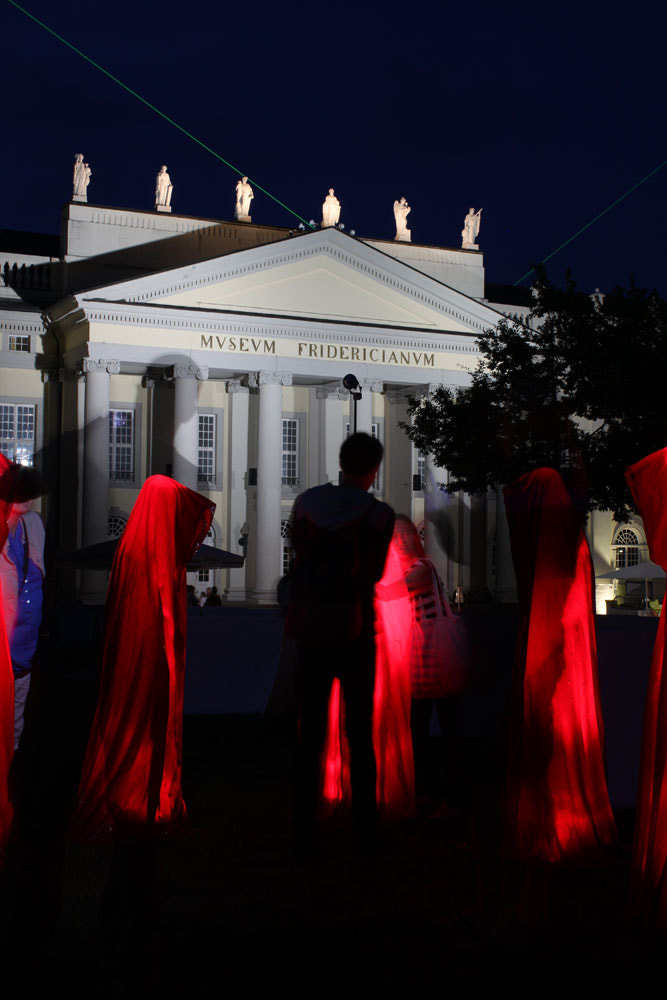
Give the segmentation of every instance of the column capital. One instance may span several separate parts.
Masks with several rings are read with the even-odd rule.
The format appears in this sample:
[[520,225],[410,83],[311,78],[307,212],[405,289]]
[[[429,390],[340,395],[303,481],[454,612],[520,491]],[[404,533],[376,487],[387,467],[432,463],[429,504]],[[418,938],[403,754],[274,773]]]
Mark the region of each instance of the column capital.
[[384,384],[382,381],[375,379],[369,379],[366,378],[359,380],[359,384],[362,389],[367,389],[373,392],[380,393],[384,392]]
[[187,379],[195,379],[198,381],[204,381],[208,380],[209,370],[208,366],[199,366],[192,364],[174,364],[165,368],[165,376],[168,380]]
[[120,374],[120,361],[112,359],[102,359],[82,358],[82,370],[84,374],[95,372],[105,372],[109,374]]
[[225,385],[227,393],[231,394],[248,392],[248,387],[244,385],[242,379],[230,379],[226,380]]
[[251,388],[256,388],[264,385],[275,384],[283,386],[292,386],[292,373],[272,371],[259,371],[248,375],[248,383]]

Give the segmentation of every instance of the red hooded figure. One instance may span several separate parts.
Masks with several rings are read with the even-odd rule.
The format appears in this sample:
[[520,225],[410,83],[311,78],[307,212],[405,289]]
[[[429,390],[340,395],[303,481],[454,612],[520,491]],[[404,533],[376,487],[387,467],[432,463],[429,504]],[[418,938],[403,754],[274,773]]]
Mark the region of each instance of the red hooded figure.
[[186,816],[181,789],[182,723],[186,630],[186,563],[207,534],[215,507],[209,500],[169,478],[154,475],[144,483],[116,550],[107,593],[103,661],[98,702],[85,757],[79,789],[79,805],[73,820],[75,835],[88,839],[102,838],[115,831],[126,837],[140,837],[157,826],[176,824]]
[[581,513],[576,508],[558,472],[543,467],[523,476],[504,490],[520,604],[519,632],[511,695],[508,789],[508,838],[511,852],[521,858],[535,857],[552,862],[575,859],[615,839],[615,827],[607,791],[603,754],[603,724],[599,697],[593,607],[593,583],[592,564]]
[[[631,906],[635,916],[644,924],[654,924],[667,932],[667,678],[664,673],[665,651],[667,640],[665,621],[665,605],[663,601],[650,671],[644,718],[641,761],[636,812],[632,867]],[[642,517],[652,560],[667,569],[667,505],[665,501],[667,486],[667,448],[648,456],[626,470],[626,479]]]

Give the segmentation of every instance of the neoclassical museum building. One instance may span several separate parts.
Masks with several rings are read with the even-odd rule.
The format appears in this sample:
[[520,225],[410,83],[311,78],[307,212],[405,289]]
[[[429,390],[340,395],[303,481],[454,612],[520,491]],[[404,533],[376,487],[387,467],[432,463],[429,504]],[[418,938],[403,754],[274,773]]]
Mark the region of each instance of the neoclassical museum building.
[[[247,556],[243,569],[205,570],[189,579],[199,588],[215,584],[227,601],[274,603],[276,585],[290,557],[289,516],[295,496],[307,487],[338,480],[338,450],[354,419],[343,378],[352,373],[362,389],[357,406],[357,427],[381,438],[386,455],[373,490],[423,529],[427,545],[448,587],[481,593],[487,588],[498,601],[516,599],[507,530],[501,495],[448,497],[452,542],[446,554],[426,515],[434,498],[427,485],[447,482],[447,472],[416,451],[398,422],[407,420],[408,399],[439,385],[465,385],[477,360],[476,337],[506,314],[526,315],[526,306],[487,301],[483,254],[479,249],[427,246],[409,242],[409,235],[395,240],[360,239],[331,224],[311,230],[270,227],[243,220],[223,221],[178,215],[165,206],[154,211],[124,210],[89,204],[81,194],[63,207],[60,237],[0,230],[0,451],[16,461],[40,461],[48,489],[41,505],[49,533],[60,550],[71,550],[120,534],[144,479],[155,473],[167,474],[210,497],[217,506],[211,534],[214,545]],[[592,518],[589,530],[598,574],[647,556],[641,523],[619,526],[604,514]],[[73,573],[65,588],[88,602],[104,600],[104,573]],[[598,609],[614,585],[598,580]]]

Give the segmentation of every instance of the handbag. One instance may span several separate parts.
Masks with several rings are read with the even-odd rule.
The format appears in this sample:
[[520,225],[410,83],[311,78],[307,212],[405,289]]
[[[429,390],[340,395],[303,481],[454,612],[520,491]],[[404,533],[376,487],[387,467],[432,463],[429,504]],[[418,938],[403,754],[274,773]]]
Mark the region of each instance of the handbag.
[[435,569],[432,567],[433,583],[432,588],[415,597],[415,615],[411,669],[412,695],[414,699],[441,698],[460,693],[464,688],[469,669],[470,649],[464,621],[452,612]]

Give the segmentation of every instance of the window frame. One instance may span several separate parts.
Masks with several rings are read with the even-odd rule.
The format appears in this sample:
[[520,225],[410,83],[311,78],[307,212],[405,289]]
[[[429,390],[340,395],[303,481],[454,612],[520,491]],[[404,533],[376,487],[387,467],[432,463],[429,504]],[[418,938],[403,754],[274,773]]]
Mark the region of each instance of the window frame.
[[[32,335],[28,333],[15,333],[9,333],[7,337],[7,350],[12,353],[32,353]],[[27,341],[27,346],[16,346],[17,341]],[[15,341],[15,346],[12,346],[12,341]]]
[[[110,484],[129,484],[133,485],[137,482],[136,467],[136,445],[137,441],[136,430],[136,412],[132,407],[120,406],[114,406],[110,404],[109,408],[108,473]],[[129,414],[131,418],[131,439],[129,444],[130,456],[129,467],[130,471],[129,475],[123,475],[124,469],[119,473],[114,467],[114,458],[121,454],[121,449],[129,447],[126,441],[111,440],[115,436],[112,432],[116,426],[113,419],[116,414]]]
[[[307,467],[306,452],[307,436],[306,432],[307,424],[307,417],[305,412],[299,411],[283,411],[281,415],[281,498],[287,500],[292,499],[301,492],[307,486]],[[286,452],[283,448],[283,433],[285,421],[294,421],[296,425],[296,450]],[[292,483],[284,483],[282,474],[284,454],[295,455],[296,475]]]
[[[38,418],[39,410],[39,401],[31,399],[5,399],[0,399],[0,406],[13,407],[13,425],[14,431],[12,437],[0,437],[0,451],[12,462],[21,462],[21,458],[17,457],[16,448],[19,440],[30,440],[29,438],[17,439],[17,408],[23,407],[32,409],[32,444],[31,461],[22,464],[34,465],[40,446]],[[13,442],[12,455],[6,453],[5,442]]]
[[[224,455],[223,451],[224,441],[223,431],[224,425],[224,412],[220,407],[202,406],[198,408],[197,433],[197,489],[203,493],[222,492],[224,484],[223,477],[223,461]],[[203,481],[199,479],[199,470],[200,466],[199,459],[200,455],[199,438],[201,417],[213,418],[213,434],[214,438],[213,449],[213,461],[214,477],[212,481]]]
[[[300,487],[299,466],[299,453],[300,435],[299,420],[294,417],[287,417],[283,416],[281,420],[281,486],[292,489]],[[285,433],[286,429],[290,432],[293,426],[294,447],[286,447]],[[295,475],[291,476],[284,475],[286,459],[293,463]],[[293,425],[289,429],[285,425]]]
[[[648,556],[648,547],[643,534],[639,526],[632,523],[620,525],[615,532],[611,548],[611,563],[615,570],[628,569],[645,561]],[[626,537],[630,533],[633,537],[633,541]]]
[[285,576],[288,572],[290,563],[294,555],[294,549],[291,543],[291,519],[288,517],[281,519],[280,532],[280,558],[281,576]]
[[[215,413],[198,411],[198,438],[197,461],[197,486],[209,490],[215,487],[218,466],[217,457],[217,422]],[[205,422],[210,425],[212,445],[202,445],[202,426]],[[211,473],[203,475],[200,474],[202,467],[202,456],[210,457]]]
[[116,411],[128,411],[133,413],[132,471],[132,479],[113,478],[109,473],[109,489],[137,489],[141,487],[146,476],[150,475],[150,471],[142,475],[142,463],[145,451],[145,443],[142,436],[142,406],[141,402],[130,402],[110,400],[109,405],[109,413]]

